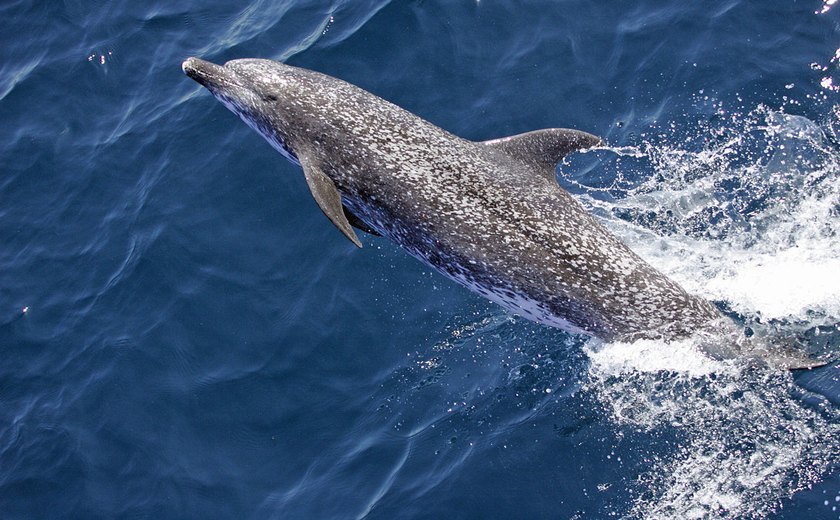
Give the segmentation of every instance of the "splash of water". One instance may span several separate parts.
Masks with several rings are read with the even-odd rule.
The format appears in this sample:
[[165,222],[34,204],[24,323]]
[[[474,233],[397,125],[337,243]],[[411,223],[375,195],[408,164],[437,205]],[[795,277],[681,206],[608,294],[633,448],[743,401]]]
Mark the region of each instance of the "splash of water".
[[656,436],[676,436],[668,456],[648,447],[652,467],[628,485],[636,491],[629,517],[650,519],[723,517],[730,518],[759,518],[777,509],[781,499],[813,484],[838,463],[840,417],[824,399],[811,396],[815,404],[803,405],[803,394],[788,374],[776,372],[742,372],[731,370],[700,376],[694,373],[623,371],[619,377],[613,366],[596,357],[586,390],[592,392],[607,409],[611,419],[620,429],[641,430]]
[[[840,157],[834,132],[839,117],[836,110],[823,127],[805,118],[761,107],[747,114],[731,114],[728,118],[699,125],[695,137],[685,140],[666,133],[662,141],[615,149],[619,158],[642,159],[636,170],[619,172],[610,186],[587,186],[575,177],[565,179],[579,190],[581,199],[608,227],[648,261],[680,282],[688,290],[725,303],[741,315],[769,320],[806,321],[812,325],[838,324],[840,301],[840,234],[836,233],[840,222]],[[606,167],[623,165],[614,161]],[[668,143],[681,142],[679,148]]]
[[[578,192],[581,201],[639,254],[687,288],[736,311],[748,327],[771,324],[776,331],[804,335],[814,351],[837,355],[840,334],[840,171],[837,131],[840,114],[836,106],[823,124],[762,106],[745,114],[735,113],[700,124],[689,138],[672,126],[659,140],[612,149],[616,158],[606,168],[633,165],[630,170],[600,177],[615,179],[608,185],[587,185],[584,179],[566,176],[565,181]],[[586,348],[591,364],[584,391],[594,393],[615,426],[662,434],[677,432],[678,440],[670,457],[651,452],[652,466],[632,486],[638,490],[628,516],[646,518],[762,517],[778,508],[781,499],[813,484],[840,461],[840,415],[827,398],[802,391],[788,373],[763,371],[711,360],[700,354],[692,340],[667,343],[591,344]]]

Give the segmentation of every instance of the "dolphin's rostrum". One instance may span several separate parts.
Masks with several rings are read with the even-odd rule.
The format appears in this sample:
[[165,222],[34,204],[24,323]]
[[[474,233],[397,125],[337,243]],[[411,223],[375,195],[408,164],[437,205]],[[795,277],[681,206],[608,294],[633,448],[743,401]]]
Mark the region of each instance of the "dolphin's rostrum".
[[721,319],[719,311],[705,299],[692,295],[641,259],[611,234],[555,181],[555,166],[566,154],[602,144],[598,137],[578,130],[549,129],[483,142],[464,140],[358,87],[320,73],[264,59],[239,59],[220,66],[193,57],[183,62],[183,72],[201,84],[292,161],[300,165],[313,196],[324,213],[345,236],[361,248],[354,228],[386,237],[443,274],[513,311],[534,321],[609,340],[683,337]]

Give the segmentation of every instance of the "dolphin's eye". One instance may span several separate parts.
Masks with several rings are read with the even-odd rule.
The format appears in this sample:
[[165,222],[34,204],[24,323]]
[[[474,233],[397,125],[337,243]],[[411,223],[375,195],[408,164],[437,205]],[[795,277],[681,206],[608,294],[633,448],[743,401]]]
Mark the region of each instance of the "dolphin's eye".
[[267,94],[264,96],[264,100],[274,102],[272,101],[277,101],[277,96],[273,94]]

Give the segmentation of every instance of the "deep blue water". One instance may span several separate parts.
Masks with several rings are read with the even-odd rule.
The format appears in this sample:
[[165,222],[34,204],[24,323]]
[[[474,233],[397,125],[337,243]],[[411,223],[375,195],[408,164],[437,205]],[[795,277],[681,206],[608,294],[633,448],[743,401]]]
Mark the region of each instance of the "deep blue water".
[[836,363],[804,374],[779,373],[706,361],[687,345],[599,345],[516,318],[429,270],[383,239],[360,234],[366,247],[357,251],[324,217],[310,197],[301,173],[180,71],[183,58],[274,57],[351,81],[463,137],[480,140],[559,125],[605,136],[613,149],[573,156],[561,168],[559,180],[637,252],[686,286],[746,320],[760,321],[779,334],[797,335],[812,352],[837,356],[840,342],[840,8],[820,1],[598,2],[577,1],[336,1],[167,2],[7,0],[0,10],[0,518],[707,518],[840,519],[840,366]]

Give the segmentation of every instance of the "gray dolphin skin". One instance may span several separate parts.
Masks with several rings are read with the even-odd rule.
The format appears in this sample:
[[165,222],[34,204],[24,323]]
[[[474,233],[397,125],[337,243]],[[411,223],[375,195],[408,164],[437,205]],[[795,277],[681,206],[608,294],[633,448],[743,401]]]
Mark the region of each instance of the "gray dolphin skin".
[[513,312],[536,322],[611,341],[685,336],[722,316],[708,301],[690,294],[641,259],[604,227],[555,181],[555,167],[568,153],[602,144],[598,137],[578,130],[546,129],[484,142],[464,140],[360,88],[324,74],[265,59],[237,59],[222,66],[191,57],[181,65],[185,73],[203,86],[290,160],[300,165],[313,197],[327,217],[353,244],[362,247],[353,227],[387,238],[440,272]]

